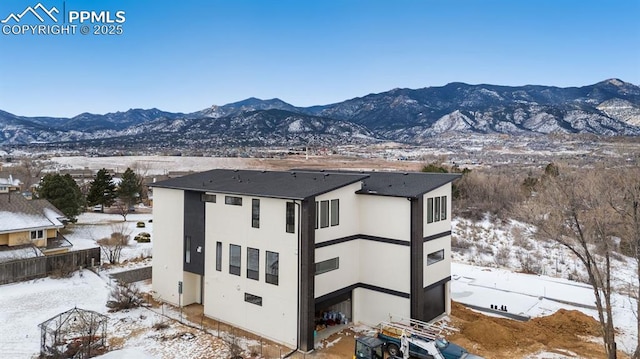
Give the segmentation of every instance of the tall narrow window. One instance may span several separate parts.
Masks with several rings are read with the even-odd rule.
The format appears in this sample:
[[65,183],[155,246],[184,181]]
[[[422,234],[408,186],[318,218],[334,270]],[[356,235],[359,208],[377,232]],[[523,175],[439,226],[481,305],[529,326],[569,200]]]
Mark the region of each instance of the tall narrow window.
[[278,285],[279,269],[279,253],[275,252],[266,251],[266,258],[265,265],[266,279],[265,277],[267,283]]
[[240,265],[241,267],[241,247],[237,245],[230,244],[229,263],[229,273],[232,274],[240,276],[241,272]]
[[259,250],[254,248],[247,248],[247,278],[257,280],[259,280]]
[[220,242],[216,242],[216,269],[217,271],[221,271],[222,269],[222,243]]
[[428,198],[427,201],[427,223],[431,223],[434,221],[433,208],[433,198]]
[[435,197],[435,201],[434,216],[434,221],[439,221],[440,219],[440,208],[441,198],[439,197]]
[[319,202],[317,201],[315,201],[315,229],[318,229],[319,227]]
[[252,199],[252,227],[255,228],[259,228],[260,224],[260,200],[258,199]]
[[330,216],[331,222],[331,226],[335,226],[339,225],[339,199],[333,199],[335,200],[331,200],[331,211]]
[[330,201],[326,200],[320,202],[320,228],[325,228],[329,226],[329,202]]
[[289,233],[295,233],[295,204],[292,202],[287,202],[286,205],[286,232]]
[[442,220],[446,220],[447,218],[447,196],[442,196],[441,203],[441,212],[440,219]]
[[185,236],[185,263],[190,263],[191,257],[191,237],[189,236]]

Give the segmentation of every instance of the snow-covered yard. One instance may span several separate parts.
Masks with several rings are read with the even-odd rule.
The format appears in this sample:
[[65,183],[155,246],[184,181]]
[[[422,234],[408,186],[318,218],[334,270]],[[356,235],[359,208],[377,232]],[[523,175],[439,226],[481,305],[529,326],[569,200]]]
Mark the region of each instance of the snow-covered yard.
[[40,341],[40,331],[38,324],[50,318],[75,307],[102,313],[106,312],[105,304],[109,295],[108,284],[101,278],[89,271],[85,270],[81,273],[76,273],[69,279],[56,279],[46,278],[0,286],[0,352],[0,358],[29,358],[39,353]]
[[[130,239],[129,244],[122,249],[121,256],[121,262],[147,258],[151,257],[152,251],[153,235],[150,243],[139,243],[134,240],[135,236],[143,232],[152,234],[153,228],[152,217],[152,213],[134,213],[128,214],[125,222],[121,215],[115,214],[87,212],[80,215],[76,224],[68,226],[65,236],[73,245],[73,249],[79,249],[90,248],[98,246],[97,240],[108,237],[115,232],[121,232],[129,235]],[[137,227],[138,222],[144,223],[145,227],[141,228]],[[103,252],[103,262],[105,261]],[[151,265],[147,261],[146,265]]]

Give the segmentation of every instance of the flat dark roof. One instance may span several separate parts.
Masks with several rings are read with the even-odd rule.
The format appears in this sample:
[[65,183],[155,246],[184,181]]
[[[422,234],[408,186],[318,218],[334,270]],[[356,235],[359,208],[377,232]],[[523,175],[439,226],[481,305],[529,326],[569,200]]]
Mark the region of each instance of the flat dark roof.
[[151,184],[151,187],[168,188],[206,192],[212,192],[230,194],[291,199],[296,199],[300,200],[328,192],[365,179],[369,175],[358,173],[327,173],[303,171],[271,171],[216,169],[210,171],[202,172],[166,180]]
[[377,195],[399,197],[416,198],[426,193],[453,181],[462,176],[462,174],[450,173],[410,172],[390,172],[364,171],[301,169],[296,169],[296,171],[303,171],[346,174],[353,173],[364,174],[368,176],[364,181],[363,188],[356,193],[360,194]]
[[359,194],[365,194],[412,198],[416,198],[426,193],[444,185],[460,177],[462,174],[438,173],[412,172],[368,172],[369,176],[364,182],[362,190],[358,191]]
[[286,171],[232,170],[226,169],[213,170],[170,179],[152,184],[153,187],[168,188],[197,191],[291,199],[303,199],[325,193],[359,181],[363,181],[363,187],[355,193],[360,194],[415,198],[444,185],[460,177],[461,174],[413,172],[367,172],[299,169]]

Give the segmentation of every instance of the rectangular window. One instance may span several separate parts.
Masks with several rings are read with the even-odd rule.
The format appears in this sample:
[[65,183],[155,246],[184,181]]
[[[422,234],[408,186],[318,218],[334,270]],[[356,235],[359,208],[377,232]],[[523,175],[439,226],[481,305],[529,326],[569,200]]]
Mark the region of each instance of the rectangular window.
[[428,198],[427,201],[427,223],[432,223],[433,221],[433,198]]
[[440,197],[435,197],[435,201],[434,216],[434,221],[439,221],[440,219]]
[[438,262],[444,260],[444,251],[443,249],[429,254],[427,256],[427,265],[430,265]]
[[245,293],[244,298],[245,302],[251,303],[260,306],[262,306],[262,297],[261,297],[247,293]]
[[44,237],[44,231],[42,230],[37,230],[35,231],[31,231],[30,234],[32,240],[41,239],[45,238]]
[[241,272],[241,247],[237,245],[230,244],[229,263],[229,273],[231,274],[240,276]]
[[216,203],[216,195],[214,194],[209,194],[205,193],[201,195],[201,201],[203,202],[207,202]]
[[333,199],[335,200],[331,200],[331,217],[330,215],[331,222],[331,226],[335,226],[339,225],[339,200],[337,199]]
[[265,261],[266,282],[271,284],[278,285],[279,267],[279,253],[275,252],[266,251],[266,263]]
[[259,280],[259,250],[254,248],[247,248],[247,278],[257,280]]
[[225,196],[225,204],[230,205],[242,206],[242,199],[241,197],[229,196]]
[[220,242],[216,242],[216,269],[217,271],[221,271],[222,269],[222,243]]
[[260,200],[258,199],[252,199],[252,227],[255,228],[259,228],[260,218]]
[[331,271],[339,268],[339,257],[336,257],[331,259],[316,263],[315,264],[315,275],[317,275]]
[[329,226],[329,202],[330,201],[326,200],[320,202],[320,228],[325,228]]
[[292,202],[287,202],[286,205],[286,232],[289,233],[295,233],[295,204]]
[[442,196],[441,203],[441,212],[440,219],[442,220],[446,220],[447,218],[447,196]]
[[191,255],[191,237],[189,236],[185,236],[185,263],[190,263]]
[[318,229],[319,227],[319,203],[317,200],[315,203],[315,229]]

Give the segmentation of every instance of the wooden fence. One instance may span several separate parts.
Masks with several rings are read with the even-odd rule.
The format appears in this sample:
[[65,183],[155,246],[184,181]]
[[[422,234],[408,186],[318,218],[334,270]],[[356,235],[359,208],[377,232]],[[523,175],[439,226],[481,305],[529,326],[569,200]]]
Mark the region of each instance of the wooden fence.
[[16,260],[0,263],[0,285],[10,283],[45,277],[62,268],[71,268],[88,267],[92,265],[99,265],[101,252],[99,247],[86,249],[59,254],[39,257]]

